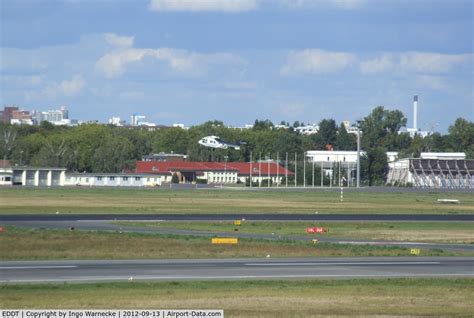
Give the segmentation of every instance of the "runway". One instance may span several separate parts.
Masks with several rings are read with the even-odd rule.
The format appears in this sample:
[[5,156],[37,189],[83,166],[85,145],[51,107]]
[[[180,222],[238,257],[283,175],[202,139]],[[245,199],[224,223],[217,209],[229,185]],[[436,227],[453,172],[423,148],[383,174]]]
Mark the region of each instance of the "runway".
[[400,221],[440,221],[444,222],[467,221],[474,222],[474,214],[320,214],[315,212],[311,214],[296,214],[274,213],[256,214],[244,213],[234,214],[220,213],[212,214],[60,214],[26,214],[0,215],[0,222],[7,221],[75,221],[86,220],[119,221],[123,220],[138,221],[218,221],[244,219],[251,221],[372,221],[377,222]]
[[196,280],[249,279],[273,279],[356,278],[432,277],[474,277],[474,257],[464,258],[419,257],[387,258],[303,258],[269,259],[169,260],[87,261],[52,261],[0,262],[0,283],[51,283],[74,282],[127,281]]

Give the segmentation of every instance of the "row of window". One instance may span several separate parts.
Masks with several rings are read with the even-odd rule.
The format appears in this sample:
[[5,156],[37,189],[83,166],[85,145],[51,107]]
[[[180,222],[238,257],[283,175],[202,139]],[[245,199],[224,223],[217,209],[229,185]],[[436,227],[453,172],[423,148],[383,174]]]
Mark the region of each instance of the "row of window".
[[[110,180],[108,181],[115,181],[115,178],[117,177],[111,176],[107,178]],[[101,176],[97,176],[96,179],[98,181],[102,181],[103,179],[103,177]],[[122,176],[122,181],[128,181],[129,179],[129,177],[124,176],[123,178]],[[135,181],[141,181],[141,177],[134,177],[135,179]],[[149,180],[151,178],[148,178],[148,182]]]
[[237,180],[237,178],[235,177],[216,177],[212,178],[212,176],[209,180],[209,182],[236,182]]

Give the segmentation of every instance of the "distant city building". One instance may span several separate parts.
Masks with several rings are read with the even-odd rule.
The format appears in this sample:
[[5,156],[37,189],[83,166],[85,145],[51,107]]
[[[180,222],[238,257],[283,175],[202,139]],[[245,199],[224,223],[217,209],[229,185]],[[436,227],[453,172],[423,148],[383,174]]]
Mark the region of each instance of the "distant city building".
[[313,124],[311,125],[301,126],[297,127],[294,129],[297,133],[308,136],[311,135],[318,133],[319,129],[319,125],[315,124]]
[[431,131],[423,131],[418,128],[417,120],[418,114],[418,97],[416,94],[413,99],[413,126],[412,128],[406,127],[401,128],[398,133],[400,134],[404,133],[408,133],[412,139],[416,136],[419,136],[423,138],[427,137],[433,134],[433,132]]
[[4,123],[5,124],[18,124],[33,125],[33,121],[32,116],[29,111],[21,110],[18,107],[14,106],[5,106],[3,111],[0,111],[0,121]]
[[71,125],[71,121],[69,118],[69,112],[66,106],[61,106],[59,110],[38,111],[34,111],[34,119],[36,124],[41,124],[41,122],[46,121],[54,125],[58,126]]
[[407,133],[409,134],[411,138],[414,138],[415,136],[419,136],[423,138],[427,137],[433,134],[433,132],[429,131],[424,131],[417,129],[411,128],[407,128],[403,127],[399,130],[398,134]]
[[252,124],[245,124],[244,126],[236,127],[228,126],[227,128],[237,129],[241,131],[245,130],[249,130],[252,129],[254,125]]
[[180,161],[185,161],[187,157],[187,155],[171,153],[166,153],[160,152],[162,153],[147,155],[142,157],[142,161],[147,162],[161,162]]
[[278,124],[273,126],[275,127],[273,128],[278,129],[289,129],[289,126],[280,124]]
[[146,116],[135,114],[134,113],[131,117],[131,124],[133,127],[140,126],[154,127],[157,125],[146,121]]
[[347,132],[348,133],[357,135],[358,131],[359,131],[358,127],[352,126],[351,127],[350,121],[346,120],[342,121],[342,123],[344,126]]
[[119,117],[112,117],[108,120],[108,124],[116,126],[125,126],[126,124],[125,120],[121,120],[121,118]]
[[190,127],[187,127],[183,124],[179,123],[175,123],[171,126],[175,128],[180,128],[186,130],[190,129],[188,128]]

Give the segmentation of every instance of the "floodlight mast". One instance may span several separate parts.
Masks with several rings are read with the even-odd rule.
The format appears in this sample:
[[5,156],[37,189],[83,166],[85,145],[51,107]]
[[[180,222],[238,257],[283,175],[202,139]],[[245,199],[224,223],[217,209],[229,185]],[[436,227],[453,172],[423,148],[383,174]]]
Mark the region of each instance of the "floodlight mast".
[[357,188],[360,188],[360,130],[358,126],[357,129],[357,185],[356,183]]

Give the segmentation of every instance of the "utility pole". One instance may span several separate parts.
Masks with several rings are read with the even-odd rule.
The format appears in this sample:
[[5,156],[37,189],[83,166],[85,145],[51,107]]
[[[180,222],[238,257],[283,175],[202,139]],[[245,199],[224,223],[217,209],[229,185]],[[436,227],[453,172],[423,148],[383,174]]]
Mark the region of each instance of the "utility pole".
[[357,188],[360,188],[360,130],[358,126],[357,131],[357,179],[356,184]]
[[305,165],[306,159],[306,152],[304,152],[303,157],[303,174],[304,178],[303,182],[303,186],[306,187],[306,170],[305,166],[307,165]]
[[277,181],[276,186],[279,187],[280,180],[279,177],[279,155],[278,151],[276,155],[276,159],[277,167],[276,165],[277,173],[277,179],[276,179]]
[[252,172],[253,168],[252,165],[253,155],[251,151],[250,154],[250,175],[249,173],[250,177],[250,180],[249,185],[251,189],[252,187],[252,181],[253,183],[252,179],[253,180]]
[[297,187],[297,154],[295,151],[295,187]]
[[271,180],[270,173],[270,153],[268,153],[267,161],[268,177],[267,183],[267,187],[270,188],[270,178]]

